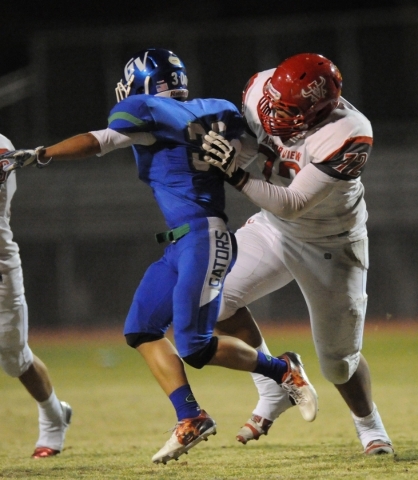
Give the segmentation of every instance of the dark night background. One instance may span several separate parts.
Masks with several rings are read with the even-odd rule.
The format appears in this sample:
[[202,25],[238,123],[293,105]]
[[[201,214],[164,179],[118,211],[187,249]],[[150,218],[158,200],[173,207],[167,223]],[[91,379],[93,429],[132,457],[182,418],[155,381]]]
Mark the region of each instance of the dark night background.
[[28,41],[33,33],[45,29],[66,29],[75,27],[128,26],[136,22],[158,22],[162,20],[192,23],[225,19],[233,21],[245,18],[251,19],[262,18],[274,15],[287,16],[296,14],[307,16],[311,13],[332,13],[336,15],[355,11],[360,17],[364,10],[380,10],[386,7],[416,7],[416,0],[357,0],[342,2],[329,1],[311,2],[302,1],[282,2],[268,0],[259,2],[218,0],[180,1],[129,1],[119,2],[55,0],[43,0],[36,2],[3,0],[1,8],[2,19],[2,28],[0,33],[1,51],[0,75],[29,64]]
[[[369,212],[370,258],[368,316],[381,321],[418,320],[417,276],[418,212],[418,88],[418,8],[415,1],[285,2],[188,1],[168,2],[38,1],[3,1],[0,7],[2,26],[0,33],[0,132],[9,137],[17,148],[29,148],[53,143],[74,134],[106,127],[107,114],[115,102],[114,89],[126,62],[135,51],[152,46],[170,48],[184,60],[188,70],[191,96],[215,96],[229,99],[239,106],[242,87],[251,75],[259,70],[272,67],[288,56],[303,51],[322,53],[338,65],[344,75],[343,95],[372,120],[375,137],[374,152],[363,177]],[[122,325],[134,291],[147,265],[161,255],[162,247],[153,242],[153,234],[166,228],[147,188],[138,181],[132,157],[128,149],[112,153],[102,159],[54,164],[43,170],[28,168],[18,172],[18,188],[12,207],[12,229],[20,246],[32,327]],[[252,306],[259,320],[307,322],[307,310],[297,286],[292,284]],[[230,225],[235,230],[257,209],[227,188]]]

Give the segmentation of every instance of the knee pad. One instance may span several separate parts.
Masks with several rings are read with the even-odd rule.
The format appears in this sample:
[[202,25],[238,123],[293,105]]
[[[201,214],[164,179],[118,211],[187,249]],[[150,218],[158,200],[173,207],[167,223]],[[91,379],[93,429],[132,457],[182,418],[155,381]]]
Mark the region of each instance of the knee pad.
[[360,352],[338,359],[326,357],[319,358],[321,371],[323,375],[327,380],[336,385],[343,384],[349,381],[351,377],[356,371],[360,361]]
[[200,350],[194,353],[183,358],[184,362],[193,367],[197,369],[201,369],[211,360],[215,353],[217,349],[218,345],[218,337],[213,336],[207,345]]
[[0,345],[0,365],[6,374],[12,377],[19,377],[26,372],[33,362],[33,354],[30,348],[26,342],[25,344],[21,345],[17,345],[13,348],[9,347],[3,349],[3,345]]
[[147,333],[131,333],[125,335],[126,342],[129,346],[133,348],[137,348],[139,346],[144,343],[156,341],[161,339],[165,336]]

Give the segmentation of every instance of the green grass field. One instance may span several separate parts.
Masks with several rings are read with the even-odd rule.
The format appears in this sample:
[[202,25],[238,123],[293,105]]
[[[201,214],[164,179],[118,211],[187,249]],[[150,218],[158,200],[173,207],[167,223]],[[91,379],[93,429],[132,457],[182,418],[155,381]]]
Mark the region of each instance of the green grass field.
[[301,354],[307,372],[319,395],[320,409],[318,417],[314,423],[304,423],[296,407],[287,412],[273,425],[268,436],[244,446],[235,441],[235,434],[251,413],[258,396],[248,374],[209,366],[200,371],[188,370],[195,395],[200,403],[217,421],[219,432],[176,461],[169,462],[166,466],[152,464],[151,457],[169,437],[169,429],[176,423],[173,408],[148,371],[139,354],[126,346],[119,332],[113,334],[63,333],[59,335],[31,335],[31,347],[47,364],[59,398],[68,401],[74,408],[73,422],[68,432],[65,449],[58,457],[42,460],[29,459],[37,437],[37,408],[18,381],[0,373],[1,402],[0,415],[0,478],[39,479],[168,479],[172,480],[271,479],[418,479],[418,324],[390,326],[382,324],[369,325],[366,331],[363,351],[371,367],[374,398],[397,451],[396,457],[364,457],[348,411],[335,389],[321,377],[308,328],[266,330],[266,338],[274,353],[293,350]]

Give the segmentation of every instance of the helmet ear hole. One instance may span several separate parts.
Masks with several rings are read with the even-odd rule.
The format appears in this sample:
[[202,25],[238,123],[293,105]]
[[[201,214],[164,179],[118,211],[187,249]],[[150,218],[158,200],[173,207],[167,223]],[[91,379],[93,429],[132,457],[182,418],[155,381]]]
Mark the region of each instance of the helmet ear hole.
[[336,89],[341,89],[342,83],[341,85],[341,81],[339,81],[335,78],[332,78],[332,80],[334,84]]

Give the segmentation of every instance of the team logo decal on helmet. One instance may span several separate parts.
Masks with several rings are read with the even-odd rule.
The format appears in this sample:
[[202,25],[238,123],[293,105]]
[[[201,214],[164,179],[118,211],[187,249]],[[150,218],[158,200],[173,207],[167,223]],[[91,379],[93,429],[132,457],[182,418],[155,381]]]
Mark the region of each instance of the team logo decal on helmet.
[[124,83],[122,79],[117,85],[116,90],[117,101],[119,102],[131,95],[141,94],[145,94],[175,98],[179,100],[185,100],[188,95],[188,80],[185,66],[179,57],[171,51],[159,48],[151,48],[139,52],[130,59],[124,69]]
[[327,92],[325,88],[324,87],[325,83],[325,79],[321,76],[320,79],[320,83],[319,83],[315,80],[307,86],[310,88],[308,90],[302,89],[301,92],[304,98],[310,98],[313,103],[322,99],[325,98]]
[[169,62],[176,66],[181,67],[182,67],[182,65],[180,59],[176,56],[170,56],[168,59]]
[[124,76],[126,81],[129,81],[130,77],[134,74],[136,68],[141,72],[145,70],[146,68],[147,59],[149,51],[146,51],[143,59],[140,58],[140,56],[131,59],[126,65],[124,71]]

